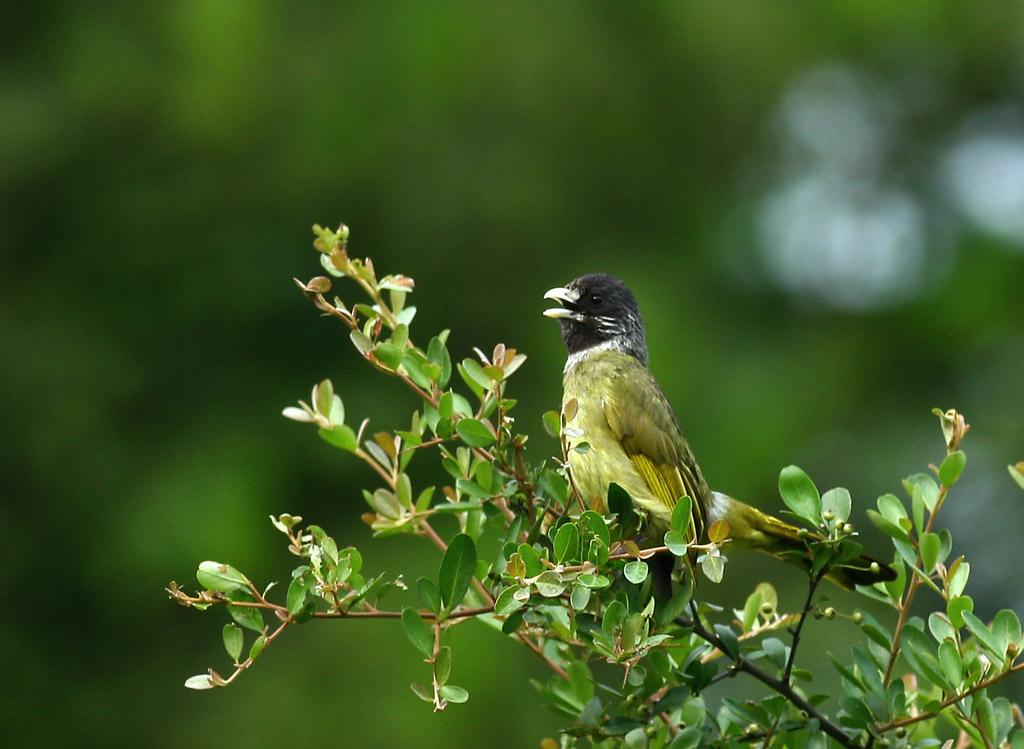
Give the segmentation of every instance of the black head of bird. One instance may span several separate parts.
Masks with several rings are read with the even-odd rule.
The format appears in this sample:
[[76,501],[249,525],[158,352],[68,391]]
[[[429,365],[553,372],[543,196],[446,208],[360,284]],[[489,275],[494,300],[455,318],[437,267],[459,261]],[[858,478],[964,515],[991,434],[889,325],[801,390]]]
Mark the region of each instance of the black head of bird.
[[622,281],[610,274],[596,273],[579,277],[564,287],[554,288],[545,293],[544,298],[559,301],[563,306],[545,310],[544,314],[560,321],[563,340],[570,356],[598,347],[627,353],[646,364],[648,358],[643,320],[635,297]]

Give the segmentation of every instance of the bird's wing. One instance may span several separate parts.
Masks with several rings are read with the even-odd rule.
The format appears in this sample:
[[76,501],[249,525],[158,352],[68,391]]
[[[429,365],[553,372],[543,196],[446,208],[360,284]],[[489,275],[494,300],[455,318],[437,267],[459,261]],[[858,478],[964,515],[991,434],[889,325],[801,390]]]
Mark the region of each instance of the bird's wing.
[[684,437],[667,400],[652,378],[644,387],[629,386],[616,389],[616,399],[605,399],[604,413],[612,432],[654,496],[663,505],[662,519],[669,518],[680,497],[688,496],[692,499],[693,523],[687,535],[687,541],[699,539],[704,530],[706,514],[705,503],[707,488],[690,448]]

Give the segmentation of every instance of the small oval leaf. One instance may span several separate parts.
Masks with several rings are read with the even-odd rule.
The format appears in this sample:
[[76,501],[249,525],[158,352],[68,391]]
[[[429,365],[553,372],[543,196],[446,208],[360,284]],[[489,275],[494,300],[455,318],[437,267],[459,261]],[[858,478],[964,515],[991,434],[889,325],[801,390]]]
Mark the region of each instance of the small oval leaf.
[[807,474],[797,466],[792,465],[783,469],[780,474],[779,488],[783,501],[792,512],[810,524],[815,525],[820,522],[821,502],[817,489]]
[[432,630],[415,610],[407,607],[402,612],[401,619],[407,636],[411,643],[425,656],[429,658],[433,654],[434,638]]

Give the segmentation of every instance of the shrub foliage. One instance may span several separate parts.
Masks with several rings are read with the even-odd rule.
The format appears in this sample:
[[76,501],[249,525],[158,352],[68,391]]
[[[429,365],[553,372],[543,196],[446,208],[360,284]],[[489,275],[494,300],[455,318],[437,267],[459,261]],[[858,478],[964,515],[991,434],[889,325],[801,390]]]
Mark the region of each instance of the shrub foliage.
[[[367,420],[357,427],[346,423],[343,399],[328,379],[314,386],[309,401],[283,410],[287,418],[315,425],[321,438],[375,470],[379,484],[362,492],[369,509],[362,517],[377,538],[403,533],[421,537],[438,555],[437,575],[414,581],[418,607],[388,608],[388,592],[408,586],[400,574],[367,572],[357,548],[340,546],[324,529],[288,514],[270,518],[299,562],[279,588],[257,584],[231,564],[209,561],[199,564],[195,594],[172,582],[167,591],[183,606],[227,611],[222,640],[234,667],[226,677],[212,669],[185,682],[193,690],[227,686],[241,676],[289,629],[312,619],[400,618],[414,657],[424,658],[423,681],[411,684],[412,693],[438,711],[470,698],[453,680],[458,660],[446,637],[452,627],[473,619],[518,642],[549,667],[550,679],[535,684],[546,706],[566,720],[561,736],[543,740],[544,747],[844,746],[849,747],[1009,746],[1024,749],[1020,710],[988,689],[1020,668],[1024,641],[1018,616],[1008,609],[983,622],[966,592],[971,565],[961,556],[951,560],[952,536],[937,519],[966,463],[960,444],[969,426],[957,411],[938,411],[946,455],[927,473],[914,473],[903,482],[904,498],[886,493],[867,515],[892,542],[897,579],[858,591],[892,608],[884,623],[863,610],[844,615],[822,602],[819,584],[837,562],[858,552],[849,492],[839,487],[820,494],[808,476],[794,465],[781,470],[780,494],[793,515],[808,528],[807,543],[814,556],[802,609],[780,612],[775,591],[768,582],[757,582],[740,610],[724,611],[701,601],[689,575],[668,601],[652,595],[649,562],[655,553],[684,557],[697,547],[699,576],[718,582],[725,572],[729,527],[716,523],[702,544],[686,544],[689,502],[681,501],[664,538],[642,548],[635,542],[641,521],[625,491],[612,484],[607,505],[578,496],[567,468],[565,432],[575,404],[543,415],[543,429],[562,443],[561,456],[535,465],[523,455],[528,436],[516,432],[509,383],[526,356],[505,344],[453,363],[443,330],[422,346],[409,333],[417,310],[406,303],[414,282],[404,275],[377,276],[372,262],[349,257],[346,226],[332,232],[316,225],[314,245],[327,275],[297,284],[318,309],[347,326],[356,351],[375,369],[414,391],[422,401],[405,429],[369,433]],[[802,632],[808,619],[847,616],[859,625],[859,638],[836,646],[846,654],[830,656],[842,682],[842,695],[816,694],[809,673],[797,666]],[[764,700],[742,702],[716,694],[713,709],[703,696],[715,683],[732,678],[753,679],[765,688]],[[439,462],[438,486],[414,486],[406,469],[412,460]],[[329,277],[350,279],[367,298],[350,304],[325,297],[333,286]],[[1023,463],[1009,469],[1024,489]],[[445,514],[458,522],[437,523]]]

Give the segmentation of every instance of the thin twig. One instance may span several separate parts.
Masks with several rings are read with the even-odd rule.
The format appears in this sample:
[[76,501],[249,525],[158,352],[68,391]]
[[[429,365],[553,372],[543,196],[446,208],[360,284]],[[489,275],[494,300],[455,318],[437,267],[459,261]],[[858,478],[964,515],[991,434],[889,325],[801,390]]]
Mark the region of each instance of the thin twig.
[[937,717],[942,711],[981,690],[993,685],[1010,674],[1024,669],[1024,662],[1011,666],[1011,667],[997,674],[990,679],[979,683],[961,693],[949,697],[942,701],[937,711],[927,712],[887,723],[877,729],[880,734],[896,728],[903,727],[925,720]]
[[784,681],[790,684],[792,671],[794,666],[797,649],[800,639],[802,630],[807,619],[807,616],[813,606],[813,600],[816,589],[823,576],[821,572],[810,577],[808,594],[802,612],[796,625],[791,631],[792,639],[792,643],[790,647],[790,653],[784,671]]
[[[793,689],[789,682],[773,677],[755,665],[740,654],[731,657],[734,661],[733,672],[743,671],[784,697],[795,706],[818,721],[821,730],[845,747],[858,747],[857,743],[837,725]],[[703,626],[697,618],[692,619],[681,615],[676,617],[675,622],[681,626],[689,628],[697,635],[713,646],[728,654],[724,644],[718,636]]]

